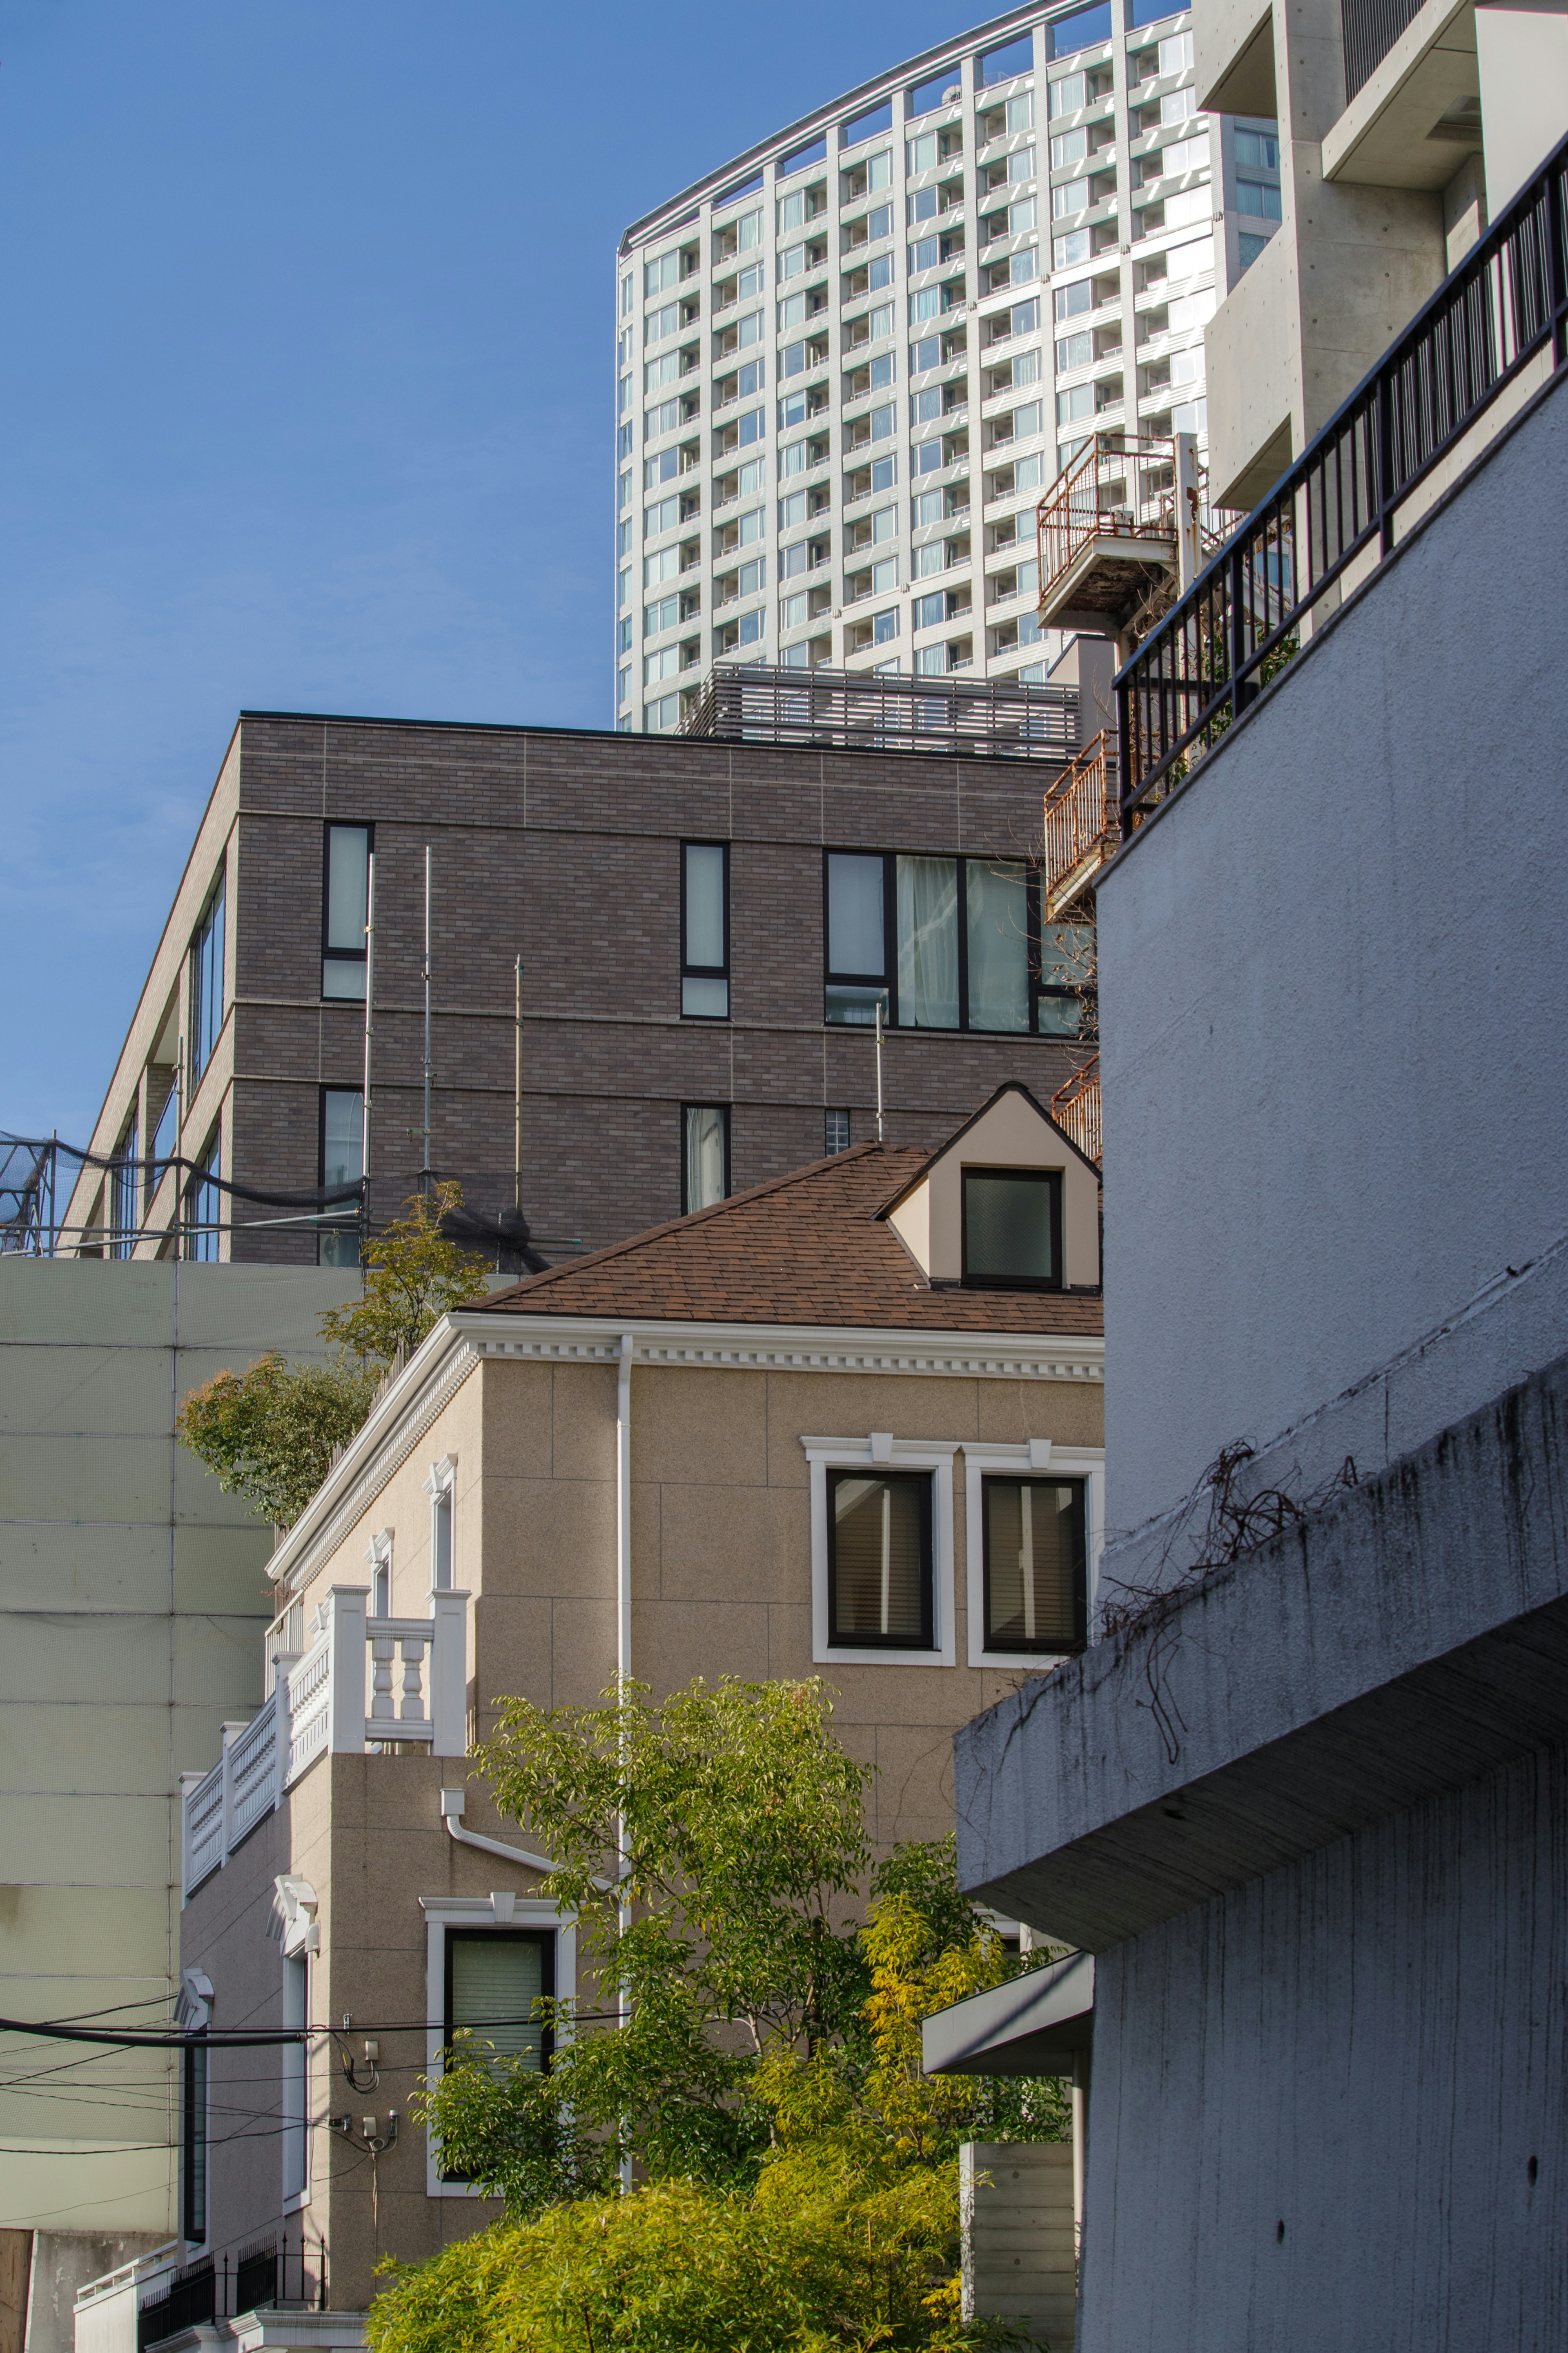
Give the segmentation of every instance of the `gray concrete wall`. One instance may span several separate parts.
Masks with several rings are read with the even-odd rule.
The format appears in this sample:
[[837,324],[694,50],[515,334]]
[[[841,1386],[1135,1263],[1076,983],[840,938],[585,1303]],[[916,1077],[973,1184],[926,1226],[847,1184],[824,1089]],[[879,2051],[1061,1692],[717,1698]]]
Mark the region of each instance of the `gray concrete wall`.
[[1568,401],[1561,380],[1297,661],[1110,871],[1100,886],[1108,1370],[1108,1577],[1146,1572],[1163,1551],[1170,1514],[1223,1445],[1248,1437],[1310,1486],[1352,1453],[1363,1472],[1395,1458],[1557,1356],[1568,1328],[1568,1033],[1561,1002],[1568,866],[1562,795],[1568,693],[1554,612],[1568,512]]
[[[247,1717],[261,1702],[261,1638],[273,1612],[266,1570],[272,1537],[174,1438],[174,1414],[190,1390],[223,1366],[242,1367],[270,1346],[319,1356],[318,1312],[355,1295],[358,1277],[327,1271],[0,1258],[0,2015],[53,2019],[134,2004],[132,2022],[156,2022],[179,1967],[177,1773],[216,1753],[224,1718]],[[173,2227],[172,2069],[147,2053],[85,2055],[66,2078],[28,2088],[26,2072],[51,2063],[37,2043],[5,2038],[7,2085],[0,2094],[0,2218],[51,2234],[52,2260],[71,2288],[124,2259],[90,2253],[82,2272],[64,2242],[87,2232],[138,2250]]]
[[1568,1760],[1560,1749],[1521,1759],[1478,1784],[1352,1837],[1116,1948],[1098,1961],[1079,2342],[1081,2353],[1435,2353],[1439,2347],[1531,2353],[1568,2341],[1568,2168],[1563,2161],[1568,2039]]

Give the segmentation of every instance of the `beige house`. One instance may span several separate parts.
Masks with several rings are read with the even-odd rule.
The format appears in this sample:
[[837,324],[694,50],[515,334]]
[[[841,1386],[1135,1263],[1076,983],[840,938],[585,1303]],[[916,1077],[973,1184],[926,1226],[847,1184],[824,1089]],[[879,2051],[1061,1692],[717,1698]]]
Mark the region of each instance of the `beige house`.
[[[406,1366],[272,1561],[279,1608],[257,1670],[267,1703],[206,1773],[184,1780],[184,2016],[211,2034],[310,2025],[306,2046],[209,2050],[186,2062],[180,2283],[142,2329],[150,2343],[213,2307],[220,2322],[279,2294],[320,2304],[311,2342],[353,2342],[378,2255],[420,2258],[494,2212],[441,2168],[407,2108],[456,2025],[525,2017],[535,1992],[574,1990],[574,1927],[539,1892],[543,1862],[466,1779],[465,1754],[506,1695],[585,1704],[628,1673],[661,1695],[693,1677],[824,1675],[837,1689],[841,1736],[876,1767],[872,1830],[880,1842],[950,1830],[952,1733],[1014,1685],[1082,1646],[1100,1538],[1102,1358],[1098,1172],[1021,1086],[1006,1085],[935,1155],[865,1145],[529,1282],[444,1321]],[[247,2326],[280,2343],[299,2315]]]

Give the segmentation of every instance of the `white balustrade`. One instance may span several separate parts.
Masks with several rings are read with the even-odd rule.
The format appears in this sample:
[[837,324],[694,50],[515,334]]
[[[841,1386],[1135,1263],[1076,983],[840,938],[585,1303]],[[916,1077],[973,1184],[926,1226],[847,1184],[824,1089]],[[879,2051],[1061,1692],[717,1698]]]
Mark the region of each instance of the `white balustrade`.
[[313,1641],[303,1654],[276,1653],[274,1693],[248,1725],[225,1725],[222,1756],[207,1775],[183,1775],[183,1892],[187,1899],[324,1753],[381,1754],[400,1744],[418,1745],[436,1757],[462,1757],[467,1751],[467,1592],[433,1592],[430,1617],[422,1619],[366,1616],[367,1588],[333,1587],[312,1620]]

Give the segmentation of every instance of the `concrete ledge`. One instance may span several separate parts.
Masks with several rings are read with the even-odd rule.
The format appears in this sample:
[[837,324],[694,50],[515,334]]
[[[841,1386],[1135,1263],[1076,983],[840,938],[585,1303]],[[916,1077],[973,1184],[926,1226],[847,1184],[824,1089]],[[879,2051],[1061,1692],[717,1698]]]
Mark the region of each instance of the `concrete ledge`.
[[1100,1644],[964,1727],[954,1739],[959,1875],[965,1892],[1056,1936],[1100,1951],[1371,1823],[1479,1778],[1512,1756],[1568,1741],[1568,1365],[1562,1359],[1364,1485],[1346,1493],[1309,1525],[1218,1574],[1147,1624]]
[[927,2018],[922,2023],[922,2065],[925,2074],[1032,2075],[1071,2072],[1075,2061],[1089,2052],[1092,2040],[1095,1964],[1086,1952],[973,1996]]

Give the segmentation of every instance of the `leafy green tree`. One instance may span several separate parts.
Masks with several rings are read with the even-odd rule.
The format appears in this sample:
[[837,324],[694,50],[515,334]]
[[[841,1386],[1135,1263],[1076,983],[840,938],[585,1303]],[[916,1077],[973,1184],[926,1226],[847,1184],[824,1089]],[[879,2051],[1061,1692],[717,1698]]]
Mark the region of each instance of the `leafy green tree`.
[[438,1233],[439,1219],[462,1200],[457,1185],[440,1185],[430,1200],[417,1196],[406,1205],[410,1215],[391,1224],[367,1245],[363,1294],[357,1306],[326,1311],[319,1319],[322,1335],[338,1352],[324,1364],[289,1365],[279,1352],[269,1352],[240,1375],[223,1371],[191,1395],[176,1419],[176,1430],[190,1450],[216,1474],[225,1492],[242,1495],[253,1511],[279,1526],[291,1525],[325,1477],[334,1451],[351,1440],[367,1417],[382,1378],[400,1350],[411,1353],[447,1312],[483,1294],[489,1282],[486,1261],[460,1250]]
[[327,1473],[334,1450],[353,1438],[368,1413],[382,1375],[378,1366],[342,1360],[289,1367],[280,1354],[269,1351],[242,1375],[222,1370],[188,1396],[176,1419],[177,1431],[190,1450],[216,1473],[225,1493],[241,1495],[253,1511],[279,1527],[292,1525]]
[[[547,2074],[464,2040],[420,2105],[448,2168],[506,2200],[507,2219],[425,2266],[401,2271],[371,2316],[372,2353],[447,2353],[458,2344],[542,2353],[689,2348],[956,2348],[1016,2341],[1017,2331],[961,2322],[957,2260],[961,2140],[1065,2137],[1068,2107],[1059,2084],[922,2076],[919,2027],[931,2010],[998,1981],[1019,1966],[956,1889],[952,1841],[899,1848],[874,1874],[868,1918],[855,1917],[869,1856],[862,1810],[868,1773],[837,1742],[822,1683],[698,1683],[656,1707],[635,1686],[598,1708],[544,1710],[512,1702],[479,1759],[500,1803],[559,1864],[546,1889],[574,1909],[597,1975],[582,2005],[543,2004],[560,2040]],[[635,2157],[638,2188],[616,2194],[625,2152]]]
[[485,1258],[463,1251],[438,1232],[441,1218],[462,1205],[461,1187],[455,1183],[439,1183],[428,1196],[416,1195],[405,1203],[406,1217],[390,1223],[364,1244],[365,1282],[363,1298],[356,1306],[329,1310],[319,1318],[322,1338],[353,1356],[388,1366],[399,1352],[411,1355],[443,1315],[486,1293],[491,1276]]

